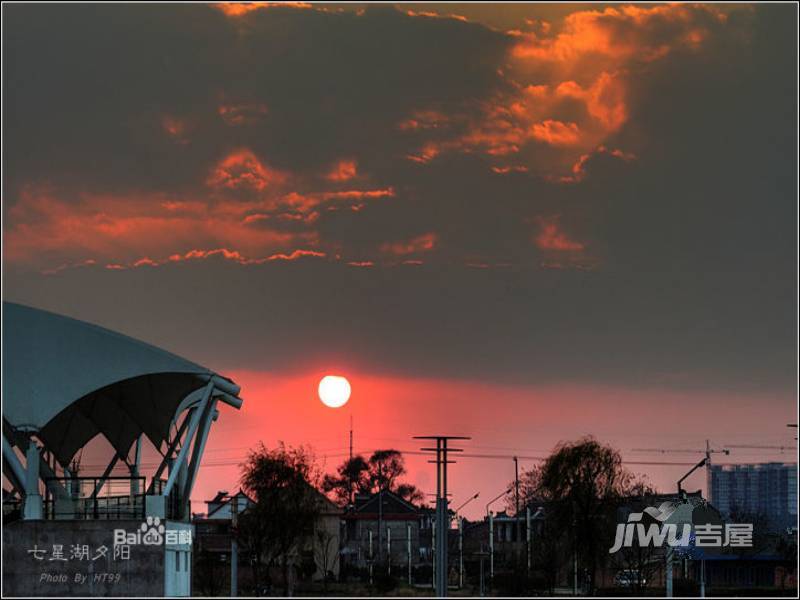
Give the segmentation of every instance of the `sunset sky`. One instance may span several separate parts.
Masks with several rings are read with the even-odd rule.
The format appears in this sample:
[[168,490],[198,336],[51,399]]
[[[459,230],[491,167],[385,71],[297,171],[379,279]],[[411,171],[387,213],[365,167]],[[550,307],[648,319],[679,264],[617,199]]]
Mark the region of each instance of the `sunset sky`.
[[[557,444],[589,433],[618,447],[631,468],[668,490],[689,467],[646,462],[696,462],[700,456],[635,452],[635,448],[701,448],[705,444],[793,445],[789,422],[796,422],[797,14],[796,5],[322,5],[4,5],[4,298],[84,319],[156,344],[231,377],[242,386],[243,411],[224,410],[213,430],[193,500],[236,486],[237,462],[254,442],[311,444],[329,471],[345,457],[350,414],[356,426],[356,450],[419,448],[410,436],[442,433],[470,435],[469,452],[501,458],[469,457],[452,466],[454,502],[481,491],[469,514],[476,517],[513,476],[512,453],[527,467]],[[316,384],[327,373],[347,375],[354,390],[343,409],[324,408],[316,397]],[[433,492],[433,466],[410,454],[410,480]],[[787,460],[788,454],[741,449],[720,461]],[[686,487],[705,487],[700,473]]]

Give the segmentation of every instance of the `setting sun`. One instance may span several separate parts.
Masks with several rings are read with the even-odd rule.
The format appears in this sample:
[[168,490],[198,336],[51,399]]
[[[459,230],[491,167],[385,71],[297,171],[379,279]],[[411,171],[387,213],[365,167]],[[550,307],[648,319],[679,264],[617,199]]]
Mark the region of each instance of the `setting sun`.
[[333,408],[338,408],[344,405],[348,402],[351,392],[351,386],[346,378],[339,376],[329,375],[322,378],[319,384],[318,389],[319,396],[322,402],[327,406]]

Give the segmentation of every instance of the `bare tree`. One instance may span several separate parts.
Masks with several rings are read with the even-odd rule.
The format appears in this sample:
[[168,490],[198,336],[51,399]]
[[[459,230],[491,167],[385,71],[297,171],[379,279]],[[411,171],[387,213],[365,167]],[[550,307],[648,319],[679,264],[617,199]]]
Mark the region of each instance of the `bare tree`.
[[315,531],[314,538],[314,556],[317,567],[323,573],[323,585],[327,594],[330,575],[335,567],[339,560],[339,538],[324,527],[320,527]]

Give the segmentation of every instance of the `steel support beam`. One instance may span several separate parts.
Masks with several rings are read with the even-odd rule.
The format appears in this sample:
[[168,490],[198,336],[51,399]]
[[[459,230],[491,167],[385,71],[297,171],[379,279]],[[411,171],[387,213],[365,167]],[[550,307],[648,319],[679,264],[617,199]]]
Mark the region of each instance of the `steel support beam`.
[[170,467],[170,473],[165,487],[162,494],[168,497],[175,483],[180,469],[181,462],[185,461],[191,441],[194,437],[200,423],[203,414],[210,400],[214,387],[214,381],[212,378],[207,385],[201,402],[191,416],[191,421],[185,435],[184,441],[178,454],[175,460],[174,467]]
[[40,520],[43,516],[43,507],[42,498],[39,492],[40,472],[39,473],[40,461],[40,457],[39,450],[36,444],[31,441],[28,446],[26,453],[26,465],[25,496],[23,512],[23,519],[28,520]]
[[207,439],[212,422],[216,420],[218,413],[216,409],[216,398],[212,398],[208,403],[205,410],[205,414],[201,417],[202,421],[201,427],[193,447],[192,454],[188,470],[188,474],[182,496],[185,501],[189,500],[204,451]]
[[[155,483],[169,463],[170,458],[174,451],[180,441],[181,437],[186,430],[191,420],[193,412],[190,412],[183,421],[174,438],[167,449],[159,466],[152,478],[147,493],[151,493],[155,488]],[[196,411],[193,407],[190,411]]]
[[93,492],[91,496],[92,499],[95,499],[105,484],[106,478],[109,476],[119,459],[119,455],[115,453],[114,457],[112,459],[107,466],[97,483]]
[[3,434],[3,457],[4,463],[8,468],[4,469],[4,473],[12,484],[20,493],[20,495],[24,495],[25,489],[26,475],[25,470],[7,439]]

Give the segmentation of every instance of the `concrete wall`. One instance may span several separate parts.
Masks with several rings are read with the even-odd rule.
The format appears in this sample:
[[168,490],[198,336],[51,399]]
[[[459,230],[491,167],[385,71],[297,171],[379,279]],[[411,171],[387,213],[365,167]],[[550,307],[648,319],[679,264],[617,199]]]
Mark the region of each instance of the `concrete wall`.
[[160,596],[164,594],[164,567],[165,545],[114,545],[114,529],[122,529],[132,533],[139,530],[142,521],[98,521],[19,521],[3,526],[3,573],[2,590],[3,596]]

